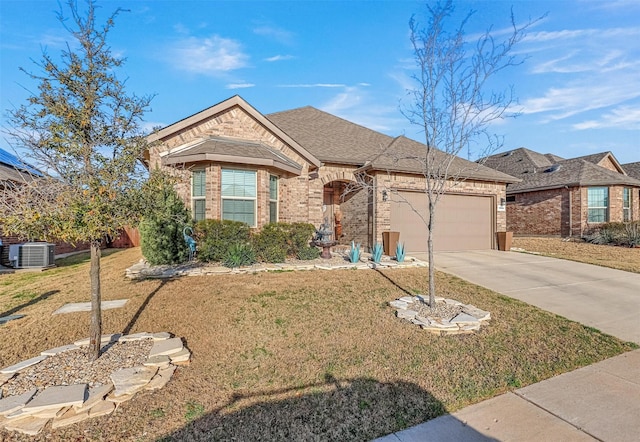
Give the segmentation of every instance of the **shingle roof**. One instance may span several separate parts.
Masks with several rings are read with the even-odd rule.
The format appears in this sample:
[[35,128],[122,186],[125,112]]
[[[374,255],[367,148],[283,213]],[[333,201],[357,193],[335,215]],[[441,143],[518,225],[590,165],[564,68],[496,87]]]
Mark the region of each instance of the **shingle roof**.
[[618,173],[597,165],[594,161],[598,162],[610,153],[590,155],[583,157],[558,161],[554,163],[550,161],[548,157],[525,148],[521,148],[495,155],[486,158],[484,164],[487,166],[522,179],[520,183],[508,184],[507,193],[516,193],[570,186],[621,185],[640,187],[640,180]]
[[631,163],[623,164],[621,166],[629,176],[640,180],[640,162],[635,162]]
[[241,164],[259,164],[271,166],[299,175],[303,167],[281,153],[263,143],[222,137],[208,137],[197,141],[185,147],[167,154],[163,158],[164,164],[172,164],[191,163],[199,161],[216,161]]
[[336,163],[356,165],[361,165],[380,153],[393,141],[393,137],[388,136],[312,107],[308,106],[300,108],[270,114],[266,117],[316,157],[326,163]]
[[[270,120],[315,156],[325,163],[350,164],[372,169],[424,174],[424,165],[425,145],[402,136],[394,138],[309,106],[267,115]],[[513,177],[472,162],[456,157],[453,162],[449,175],[501,182],[516,182]],[[441,155],[446,155],[441,151],[437,151]]]
[[[426,173],[426,145],[400,135],[380,154],[367,163],[366,168],[396,172],[406,172],[422,174]],[[450,177],[470,178],[474,179],[510,183],[518,182],[519,179],[477,163],[455,156],[448,170],[433,171],[435,175],[442,176],[446,173]],[[432,164],[444,168],[446,164],[446,154],[439,150],[435,149],[431,151],[434,155]]]

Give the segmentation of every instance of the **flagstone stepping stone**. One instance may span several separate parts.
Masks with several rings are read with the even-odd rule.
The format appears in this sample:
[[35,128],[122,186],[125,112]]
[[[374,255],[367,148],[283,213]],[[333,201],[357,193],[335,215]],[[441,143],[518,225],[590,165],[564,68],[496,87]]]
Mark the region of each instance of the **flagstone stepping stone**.
[[103,400],[99,402],[89,410],[89,417],[92,418],[107,415],[111,413],[115,410],[116,406],[114,402]]
[[79,406],[74,406],[77,412],[82,411],[86,411],[88,410],[101,401],[114,389],[114,385],[110,383],[89,389],[88,396],[84,402]]
[[62,416],[53,419],[52,424],[52,429],[55,429],[66,426],[81,422],[89,418],[89,411],[76,412],[73,408],[69,408]]
[[[122,335],[118,333],[119,334],[102,335],[101,338],[101,344],[106,344],[112,342],[116,342]],[[90,343],[90,338],[85,338],[74,342],[74,345],[81,347],[82,346],[88,346]]]
[[131,341],[135,341],[147,339],[151,339],[153,338],[153,334],[146,332],[138,332],[140,333],[131,334],[119,337],[119,341],[126,342]]
[[419,313],[413,310],[397,310],[396,313],[398,318],[410,320],[414,318]]
[[184,348],[180,351],[176,353],[170,355],[171,362],[175,364],[189,362],[191,356],[191,352],[187,349],[183,347]]
[[158,374],[145,386],[145,390],[155,390],[163,388],[169,381],[176,369],[173,365],[163,370],[159,370]]
[[414,301],[414,297],[412,296],[404,296],[400,298],[399,299],[399,300],[407,303],[413,303]]
[[0,325],[2,325],[10,321],[19,319],[25,316],[20,314],[18,315],[7,315],[9,316],[0,317]]
[[[83,303],[69,303],[64,305],[55,311],[54,310],[53,315],[59,314],[63,314],[76,312],[80,312],[91,311],[91,302],[87,302]],[[104,310],[119,308],[123,307],[128,301],[128,299],[121,299],[123,300],[101,301],[101,309]]]
[[118,405],[121,403],[125,402],[133,398],[136,392],[134,392],[115,397],[114,392],[111,392],[105,399],[105,401],[108,401],[114,403]]
[[152,336],[153,340],[156,341],[162,340],[166,340],[171,338],[171,335],[167,332],[160,332],[156,333],[153,333]]
[[153,367],[137,366],[139,367],[125,368],[117,371],[111,374],[111,379],[115,388],[112,396],[117,397],[131,394],[141,389],[156,375],[158,369],[157,367]]
[[[10,373],[4,374],[0,373],[0,386],[1,386],[9,380],[16,374],[14,373]],[[1,396],[1,389],[0,391],[0,398]]]
[[409,303],[406,302],[401,300],[396,300],[389,302],[389,305],[394,308],[401,309],[407,309],[409,304]]
[[479,320],[476,318],[468,314],[464,313],[460,313],[450,321],[452,323],[460,325],[460,326],[465,325],[474,325],[479,324]]
[[36,413],[33,414],[34,417],[45,418],[50,419],[59,417],[63,415],[70,407],[63,407],[59,409],[52,409],[44,410],[40,412]]
[[469,304],[463,307],[462,311],[465,313],[470,315],[474,317],[480,321],[486,321],[491,319],[491,315],[490,312],[485,311],[478,308],[473,305]]
[[87,393],[87,384],[77,384],[65,386],[54,386],[47,388],[23,407],[22,411],[32,413],[42,411],[46,409],[59,409],[68,406],[81,406],[85,400]]
[[62,346],[51,349],[41,352],[41,355],[46,356],[54,356],[60,353],[66,352],[67,351],[74,350],[79,348],[80,347],[74,344],[70,344],[68,345]]
[[9,396],[0,400],[0,415],[5,416],[18,410],[24,407],[29,400],[34,396],[38,389],[34,388],[34,389],[20,395],[13,396]]
[[5,429],[11,431],[16,431],[25,434],[33,436],[38,434],[50,420],[47,418],[42,418],[31,416],[20,419],[16,419],[8,422],[4,425]]
[[142,364],[145,366],[157,367],[161,368],[165,368],[169,366],[172,360],[168,355],[158,355],[150,357],[147,361],[146,361]]
[[160,341],[156,341],[150,351],[149,356],[150,358],[155,356],[162,355],[169,355],[180,352],[183,348],[183,344],[181,338],[173,338]]
[[23,361],[11,366],[1,369],[0,372],[2,374],[10,374],[15,373],[26,368],[36,364],[42,361],[48,357],[41,355],[36,357]]

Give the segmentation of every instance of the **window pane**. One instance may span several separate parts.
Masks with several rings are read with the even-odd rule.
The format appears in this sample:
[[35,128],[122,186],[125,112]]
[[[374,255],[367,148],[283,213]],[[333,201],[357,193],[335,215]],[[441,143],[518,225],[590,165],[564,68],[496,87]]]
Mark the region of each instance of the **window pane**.
[[270,215],[269,213],[271,223],[274,223],[278,221],[277,216],[277,202],[272,201],[272,202],[269,203]]
[[270,190],[270,199],[273,200],[277,200],[278,198],[278,177],[271,175],[270,178],[270,184],[269,182]]
[[605,222],[606,222],[607,218],[606,213],[607,215],[607,209],[588,209],[588,222],[598,223]]
[[200,197],[205,196],[206,182],[206,173],[204,170],[192,171],[192,196],[196,197]]
[[251,226],[255,226],[255,218],[254,209],[255,205],[253,200],[231,200],[225,199],[222,201],[223,211],[222,218],[226,220],[231,220],[244,222]]
[[588,188],[588,207],[608,207],[608,188]]
[[197,221],[203,220],[205,219],[206,209],[206,204],[204,199],[197,199],[199,200],[194,200],[194,219]]
[[222,169],[222,196],[246,198],[256,198],[256,171],[248,171],[228,169]]

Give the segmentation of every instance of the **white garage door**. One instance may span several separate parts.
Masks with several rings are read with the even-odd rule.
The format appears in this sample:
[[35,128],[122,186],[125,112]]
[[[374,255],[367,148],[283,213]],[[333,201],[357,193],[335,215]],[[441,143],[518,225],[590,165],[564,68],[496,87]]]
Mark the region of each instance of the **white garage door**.
[[[436,220],[434,232],[434,251],[479,250],[492,248],[494,232],[493,201],[492,197],[448,194],[442,196],[436,207]],[[391,193],[391,231],[400,231],[400,241],[404,243],[407,252],[422,252],[427,250],[427,228],[422,219],[428,220],[427,199],[425,193],[400,191]]]

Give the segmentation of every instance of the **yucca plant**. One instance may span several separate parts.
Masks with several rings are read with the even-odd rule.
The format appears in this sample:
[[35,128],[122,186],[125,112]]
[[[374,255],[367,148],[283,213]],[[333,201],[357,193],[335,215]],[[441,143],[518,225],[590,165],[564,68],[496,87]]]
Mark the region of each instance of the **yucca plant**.
[[360,243],[356,244],[355,244],[353,240],[351,243],[351,247],[348,255],[351,263],[355,263],[359,262],[360,258]]
[[396,246],[396,258],[397,262],[404,262],[405,256],[405,248],[404,243],[398,242]]

